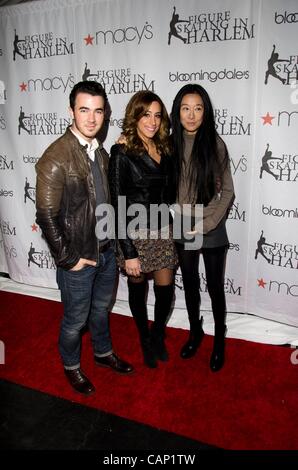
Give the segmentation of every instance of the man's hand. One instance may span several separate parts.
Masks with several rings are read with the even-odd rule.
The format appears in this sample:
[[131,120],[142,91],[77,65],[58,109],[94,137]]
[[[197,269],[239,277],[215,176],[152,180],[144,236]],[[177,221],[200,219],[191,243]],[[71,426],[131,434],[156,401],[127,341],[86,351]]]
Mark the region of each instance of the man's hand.
[[88,265],[96,267],[96,261],[91,260],[82,258],[80,258],[78,262],[74,267],[69,270],[72,271],[78,271],[82,269],[86,266]]

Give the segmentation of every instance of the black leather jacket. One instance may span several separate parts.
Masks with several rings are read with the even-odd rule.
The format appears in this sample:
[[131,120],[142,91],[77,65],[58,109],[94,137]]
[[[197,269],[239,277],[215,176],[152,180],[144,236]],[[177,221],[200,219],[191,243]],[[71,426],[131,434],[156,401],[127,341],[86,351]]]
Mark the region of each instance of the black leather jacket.
[[118,196],[126,196],[126,209],[133,204],[141,204],[146,208],[147,216],[147,227],[154,229],[161,228],[160,224],[156,227],[150,225],[150,205],[155,204],[159,205],[163,203],[168,205],[173,202],[172,173],[172,164],[171,157],[167,156],[162,156],[159,164],[154,161],[147,152],[141,155],[134,155],[126,153],[123,145],[118,144],[111,147],[111,155],[109,163],[109,181],[112,204],[115,210],[115,216],[116,232],[119,236],[119,226],[122,234],[124,233],[125,237],[118,237],[119,243],[125,259],[129,259],[136,258],[138,255],[132,241],[127,234],[127,226],[134,217],[128,215],[119,205],[119,201]]
[[[49,146],[35,166],[37,175],[36,194],[36,221],[41,228],[57,266],[68,269],[76,265],[80,258],[92,259],[98,261],[99,243],[95,233],[96,220],[95,216],[96,198],[93,177],[86,151],[68,127],[66,133]],[[95,154],[102,174],[102,179],[107,202],[110,202],[107,178],[108,164],[109,158],[101,143]]]

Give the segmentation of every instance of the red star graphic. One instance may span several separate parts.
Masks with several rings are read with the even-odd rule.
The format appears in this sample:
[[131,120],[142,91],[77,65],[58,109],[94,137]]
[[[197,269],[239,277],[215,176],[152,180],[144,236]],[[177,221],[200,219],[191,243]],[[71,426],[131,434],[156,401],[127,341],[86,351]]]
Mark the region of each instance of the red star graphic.
[[32,232],[37,232],[38,231],[38,227],[34,222],[31,226]]
[[86,45],[93,45],[93,43],[94,37],[90,36],[90,32],[87,37],[84,38],[85,42],[86,40]]
[[22,91],[26,91],[27,89],[27,84],[23,82],[19,85],[19,86],[21,90]]
[[272,125],[272,121],[275,117],[270,115],[268,111],[265,116],[261,116],[261,117],[263,120],[263,125],[268,124]]
[[258,284],[258,288],[259,287],[265,288],[266,283],[267,284],[263,279],[262,277],[261,279],[257,279]]

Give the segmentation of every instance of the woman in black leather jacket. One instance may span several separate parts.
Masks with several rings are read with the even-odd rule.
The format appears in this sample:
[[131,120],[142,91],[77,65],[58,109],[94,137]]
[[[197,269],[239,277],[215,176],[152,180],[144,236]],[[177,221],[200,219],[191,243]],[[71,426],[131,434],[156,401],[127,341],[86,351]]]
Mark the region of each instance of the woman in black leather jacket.
[[[166,320],[170,312],[174,290],[174,270],[177,264],[177,256],[172,238],[169,208],[172,187],[170,146],[169,141],[169,118],[164,104],[156,94],[148,90],[137,92],[130,100],[126,108],[123,126],[122,143],[112,146],[109,167],[109,179],[112,204],[115,210],[116,224],[119,252],[118,263],[128,276],[128,296],[130,308],[138,330],[145,364],[152,368],[157,367],[157,360],[166,361],[168,356],[164,341]],[[154,311],[154,320],[151,330],[149,330],[146,300],[148,272],[152,274],[154,281],[155,304]]]

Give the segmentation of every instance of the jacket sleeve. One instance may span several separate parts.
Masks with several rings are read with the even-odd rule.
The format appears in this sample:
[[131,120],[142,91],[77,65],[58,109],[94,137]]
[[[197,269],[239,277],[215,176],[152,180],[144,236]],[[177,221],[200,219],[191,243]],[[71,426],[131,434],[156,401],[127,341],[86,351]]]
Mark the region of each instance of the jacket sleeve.
[[72,247],[70,241],[66,237],[61,222],[61,204],[65,182],[65,174],[61,167],[50,154],[45,154],[35,166],[37,175],[36,182],[36,222],[40,227],[57,266],[67,269],[71,269],[79,261],[80,257],[79,253]]
[[227,149],[223,141],[220,138],[219,145],[219,152],[222,159],[227,158],[227,162],[225,170],[222,177],[221,191],[211,200],[207,207],[204,207],[203,212],[203,234],[206,234],[217,227],[220,222],[227,214],[228,210],[232,203],[234,199],[234,188],[229,159]]
[[[121,148],[118,144],[111,147],[111,155],[109,163],[109,169],[108,173],[111,198],[111,202],[115,211],[115,232],[125,259],[132,259],[138,257],[138,253],[127,233],[127,229],[130,219],[127,215],[126,202],[127,189],[129,184],[128,175],[127,159],[125,154],[121,150]],[[120,195],[123,197],[119,199]]]

